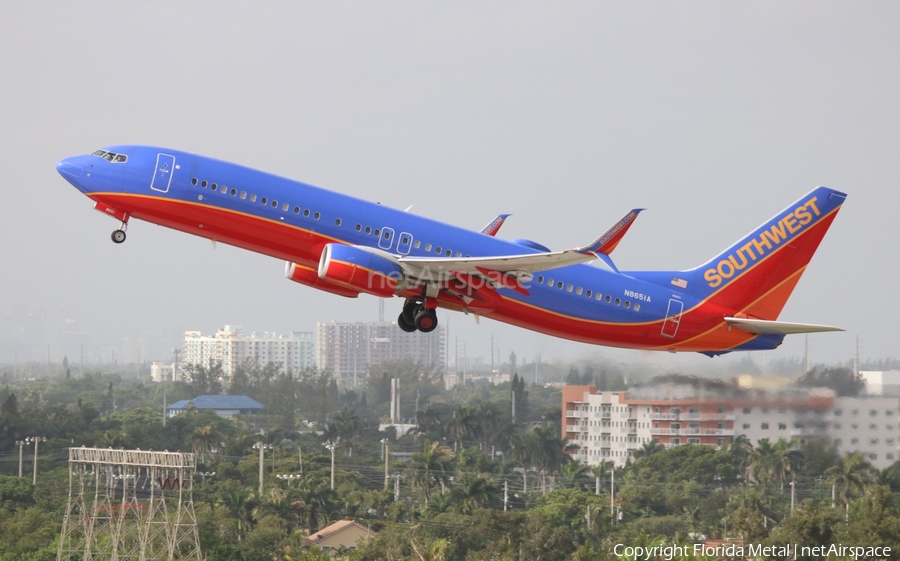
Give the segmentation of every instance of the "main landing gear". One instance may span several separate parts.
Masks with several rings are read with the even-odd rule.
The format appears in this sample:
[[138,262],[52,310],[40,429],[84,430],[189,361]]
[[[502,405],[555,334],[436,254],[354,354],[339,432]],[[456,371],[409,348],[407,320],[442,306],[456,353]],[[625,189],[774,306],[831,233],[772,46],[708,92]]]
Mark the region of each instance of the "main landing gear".
[[435,309],[426,307],[425,303],[407,299],[403,306],[402,312],[398,317],[398,325],[403,331],[408,332],[420,331],[426,333],[433,331],[437,327],[438,323]]
[[127,222],[122,222],[120,228],[113,231],[111,235],[111,238],[114,243],[119,244],[123,243],[126,239]]

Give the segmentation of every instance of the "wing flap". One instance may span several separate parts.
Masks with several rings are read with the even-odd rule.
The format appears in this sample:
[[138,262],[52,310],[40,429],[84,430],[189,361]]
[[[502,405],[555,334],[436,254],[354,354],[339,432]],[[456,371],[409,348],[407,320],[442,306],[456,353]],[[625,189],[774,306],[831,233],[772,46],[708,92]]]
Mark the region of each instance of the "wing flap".
[[778,334],[782,335],[793,334],[826,332],[837,331],[844,331],[843,329],[831,326],[766,320],[745,318],[726,317],[725,320],[729,325],[752,334]]

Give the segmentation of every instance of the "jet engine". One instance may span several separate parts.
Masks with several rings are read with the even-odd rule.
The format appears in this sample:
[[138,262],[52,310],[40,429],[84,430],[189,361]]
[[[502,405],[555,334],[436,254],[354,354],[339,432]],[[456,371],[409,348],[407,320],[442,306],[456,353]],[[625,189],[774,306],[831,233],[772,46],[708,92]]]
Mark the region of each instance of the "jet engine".
[[356,246],[331,243],[326,245],[321,257],[318,270],[318,277],[329,283],[349,289],[382,297],[389,297],[399,293],[403,286],[403,273],[400,264],[389,257],[380,255],[373,250]]

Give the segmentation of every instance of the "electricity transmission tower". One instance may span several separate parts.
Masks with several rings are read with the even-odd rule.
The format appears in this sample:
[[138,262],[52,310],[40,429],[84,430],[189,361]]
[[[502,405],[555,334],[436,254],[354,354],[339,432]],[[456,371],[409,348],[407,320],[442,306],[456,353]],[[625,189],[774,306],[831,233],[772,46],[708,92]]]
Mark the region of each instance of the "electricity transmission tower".
[[192,499],[192,480],[195,467],[194,454],[182,453],[86,448],[69,448],[69,495],[56,561],[93,560],[123,561],[128,560],[202,560],[197,526]]

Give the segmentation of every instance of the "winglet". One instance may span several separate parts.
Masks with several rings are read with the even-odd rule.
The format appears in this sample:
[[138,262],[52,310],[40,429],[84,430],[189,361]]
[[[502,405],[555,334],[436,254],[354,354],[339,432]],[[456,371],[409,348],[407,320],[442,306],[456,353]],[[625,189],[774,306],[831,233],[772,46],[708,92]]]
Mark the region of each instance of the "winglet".
[[501,214],[496,217],[481,230],[481,233],[491,236],[496,236],[504,222],[512,214]]
[[[575,251],[582,253],[593,253],[599,255],[608,255],[613,251],[629,229],[639,213],[644,210],[645,209],[633,209],[618,222],[592,243]],[[612,263],[607,259],[603,259],[608,264]]]

